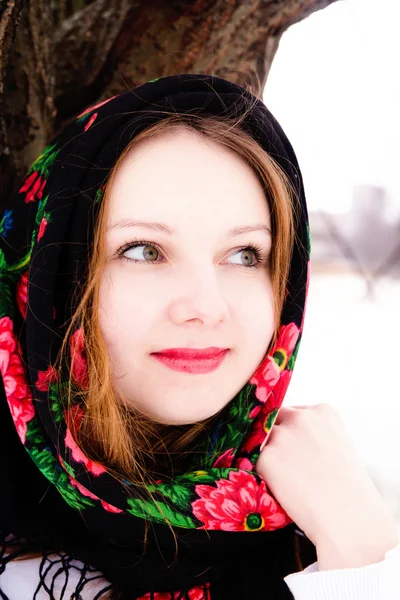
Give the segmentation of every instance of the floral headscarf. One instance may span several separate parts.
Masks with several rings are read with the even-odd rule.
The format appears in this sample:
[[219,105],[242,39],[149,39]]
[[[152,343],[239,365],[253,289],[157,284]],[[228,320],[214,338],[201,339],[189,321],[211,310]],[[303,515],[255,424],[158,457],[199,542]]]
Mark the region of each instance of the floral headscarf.
[[[127,549],[138,520],[171,527],[180,535],[186,530],[233,532],[274,532],[285,528],[293,522],[268,490],[268,486],[255,472],[254,465],[273,425],[290,381],[301,338],[308,281],[309,251],[308,219],[301,173],[293,150],[282,129],[263,103],[240,86],[213,75],[181,74],[151,81],[88,109],[66,127],[44,150],[31,167],[21,187],[0,218],[0,365],[6,400],[21,443],[37,468],[58,491],[63,501],[81,517],[88,528],[104,544],[111,542],[120,551]],[[254,105],[242,124],[258,142],[278,163],[287,175],[299,199],[299,214],[296,219],[296,238],[278,337],[262,364],[229,405],[228,416],[218,428],[195,469],[169,480],[161,480],[149,489],[153,498],[146,500],[129,481],[119,482],[108,473],[107,465],[90,460],[76,444],[71,433],[71,423],[78,427],[84,408],[78,404],[66,411],[59,396],[57,374],[53,366],[63,335],[63,326],[75,308],[71,293],[77,283],[83,281],[95,224],[107,175],[132,137],[164,116],[165,110],[183,112],[195,108],[205,114],[239,116],[252,101]],[[83,330],[77,329],[69,339],[70,352],[76,352],[70,368],[75,384],[85,387],[87,375]]]

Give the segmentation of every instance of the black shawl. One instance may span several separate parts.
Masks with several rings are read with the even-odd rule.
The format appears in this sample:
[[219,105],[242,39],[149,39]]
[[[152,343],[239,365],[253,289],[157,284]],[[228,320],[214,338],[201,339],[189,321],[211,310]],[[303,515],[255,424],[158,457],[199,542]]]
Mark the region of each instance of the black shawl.
[[[65,563],[77,557],[83,562],[82,590],[91,566],[100,570],[111,583],[115,598],[200,598],[277,599],[292,597],[282,577],[301,569],[295,559],[294,545],[295,527],[253,468],[283,401],[297,355],[303,327],[310,250],[307,212],[301,174],[294,151],[281,127],[263,103],[240,86],[218,77],[200,74],[181,74],[150,81],[85,111],[54,138],[31,167],[19,191],[6,208],[0,220],[0,349],[2,382],[0,404],[0,526],[3,542],[11,534],[19,539],[23,548],[44,552],[62,550],[68,554]],[[65,412],[60,399],[52,365],[58,352],[64,325],[76,306],[71,293],[84,278],[97,214],[108,173],[132,137],[170,112],[192,112],[236,118],[247,112],[241,125],[278,163],[288,177],[299,200],[295,243],[278,337],[261,366],[230,404],[229,427],[219,421],[211,452],[205,452],[197,467],[171,481],[161,481],[151,490],[156,503],[144,500],[128,482],[119,482],[108,473],[106,467],[72,452]],[[228,497],[244,515],[235,531],[228,531],[222,498]],[[80,357],[75,380],[84,379],[81,368],[85,363],[83,331],[76,331],[71,342]],[[238,496],[242,488],[255,498],[251,510]],[[316,558],[311,546],[304,545],[304,567]],[[146,522],[149,526],[145,553],[142,548]],[[213,499],[213,519],[210,514],[210,493]],[[4,569],[10,556],[0,563]]]

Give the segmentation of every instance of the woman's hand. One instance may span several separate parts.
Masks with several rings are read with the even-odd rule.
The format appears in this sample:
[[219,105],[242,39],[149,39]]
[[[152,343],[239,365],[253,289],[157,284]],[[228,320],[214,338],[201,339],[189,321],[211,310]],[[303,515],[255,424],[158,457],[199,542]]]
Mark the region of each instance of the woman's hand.
[[282,507],[297,525],[316,546],[320,570],[361,566],[384,560],[384,554],[399,542],[396,522],[360,460],[348,436],[339,414],[328,403],[311,406],[281,407],[267,444],[261,453],[256,465],[256,471],[265,480],[270,491]]

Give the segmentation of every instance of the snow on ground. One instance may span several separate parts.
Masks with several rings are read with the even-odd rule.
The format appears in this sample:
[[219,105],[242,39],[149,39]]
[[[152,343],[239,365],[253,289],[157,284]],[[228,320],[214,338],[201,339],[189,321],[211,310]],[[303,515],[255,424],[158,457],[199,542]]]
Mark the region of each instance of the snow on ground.
[[312,274],[302,343],[290,386],[285,401],[287,406],[328,402],[338,410],[355,447],[385,499],[400,523],[400,359],[400,280],[385,278],[376,283],[374,298],[367,298],[365,281],[355,274],[343,272],[325,272],[315,269]]

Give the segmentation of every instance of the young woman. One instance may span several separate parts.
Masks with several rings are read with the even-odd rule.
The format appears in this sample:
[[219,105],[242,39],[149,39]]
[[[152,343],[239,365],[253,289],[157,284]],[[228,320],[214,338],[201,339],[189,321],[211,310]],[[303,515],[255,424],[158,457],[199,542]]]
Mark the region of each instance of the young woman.
[[[293,150],[282,129],[263,103],[242,87],[209,75],[183,74],[151,81],[85,111],[54,139],[32,166],[19,191],[2,215],[0,261],[0,356],[4,398],[0,401],[1,467],[0,527],[2,534],[0,597],[8,600],[122,598],[147,600],[228,598],[244,600],[394,598],[399,589],[399,543],[396,524],[356,456],[338,415],[328,406],[281,408],[299,349],[309,274],[309,234],[302,177]],[[300,533],[313,550],[302,564],[297,550]]]

